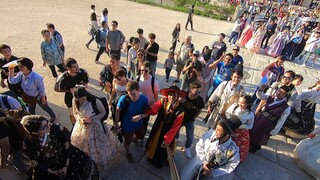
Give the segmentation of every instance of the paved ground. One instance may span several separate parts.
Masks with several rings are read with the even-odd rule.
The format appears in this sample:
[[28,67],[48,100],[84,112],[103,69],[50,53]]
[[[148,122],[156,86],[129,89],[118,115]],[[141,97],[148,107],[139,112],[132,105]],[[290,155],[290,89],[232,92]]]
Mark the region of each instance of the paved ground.
[[[109,21],[116,19],[119,23],[119,29],[123,31],[127,38],[134,36],[137,28],[144,28],[146,37],[149,32],[154,32],[157,36],[156,40],[160,45],[159,61],[156,75],[162,89],[172,84],[164,82],[163,62],[167,55],[167,50],[170,46],[171,31],[178,21],[184,26],[187,15],[181,13],[122,0],[104,0],[89,2],[81,2],[74,0],[39,1],[35,0],[24,2],[17,0],[2,0],[1,15],[8,21],[2,21],[0,28],[1,35],[0,42],[9,44],[12,48],[15,55],[30,57],[35,63],[35,70],[44,76],[50,106],[55,110],[59,118],[59,122],[70,128],[67,111],[63,102],[62,94],[53,91],[53,79],[48,68],[41,67],[40,44],[42,40],[40,32],[48,21],[55,24],[58,31],[63,35],[66,47],[66,57],[75,57],[83,68],[87,69],[91,77],[89,86],[91,91],[103,95],[99,90],[98,81],[98,75],[102,66],[93,63],[96,52],[94,43],[90,51],[83,45],[90,39],[86,32],[89,16],[89,7],[91,3],[95,4],[99,13],[106,6],[109,10]],[[314,179],[297,166],[293,158],[292,150],[299,141],[278,134],[270,140],[268,145],[255,155],[249,155],[248,159],[238,167],[236,171],[237,179]],[[143,155],[144,149],[134,144],[132,146],[135,163],[130,165],[123,156],[124,152],[121,146],[114,163],[107,172],[103,172],[101,179],[170,179],[169,168],[155,169],[148,163]],[[224,32],[229,35],[232,27],[231,23],[195,16],[195,31],[181,31],[181,41],[186,34],[191,34],[196,48],[200,50],[204,46],[217,39],[217,33]],[[252,76],[243,82],[247,92],[252,93],[260,80],[262,67],[274,59],[264,55],[254,54],[243,49],[240,53],[245,58],[245,68]],[[305,80],[299,89],[304,89],[315,83],[319,75],[319,63],[314,68],[302,67],[298,64],[286,62],[284,68],[294,70],[305,77]],[[189,160],[185,157],[182,148],[185,138],[185,130],[181,129],[182,134],[174,157],[179,172]],[[16,172],[12,166],[7,169],[0,169],[0,179],[24,179]],[[193,144],[193,155],[195,155],[194,146],[198,139],[206,130],[201,120],[196,120],[195,140]],[[101,59],[105,64],[108,57],[104,54]],[[319,126],[319,108],[317,108],[317,122]],[[37,113],[44,114],[38,107]],[[172,77],[176,76],[174,71]],[[205,115],[202,113],[200,119]],[[151,121],[149,128],[153,125]]]

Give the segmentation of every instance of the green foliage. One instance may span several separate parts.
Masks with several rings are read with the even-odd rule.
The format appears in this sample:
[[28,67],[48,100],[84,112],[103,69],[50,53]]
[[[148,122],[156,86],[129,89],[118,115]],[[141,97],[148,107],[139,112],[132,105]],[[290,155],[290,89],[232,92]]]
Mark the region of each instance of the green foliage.
[[232,16],[235,10],[235,7],[230,5],[226,6],[220,6],[209,4],[210,0],[171,0],[173,1],[175,5],[174,6],[166,4],[161,5],[158,0],[130,0],[132,1],[140,3],[147,4],[154,6],[161,7],[168,9],[187,13],[192,5],[194,4],[195,5],[195,9],[194,13],[201,16],[206,17],[223,20],[227,20],[228,16]]
[[181,6],[179,7],[186,5],[188,0],[173,0],[176,6]]

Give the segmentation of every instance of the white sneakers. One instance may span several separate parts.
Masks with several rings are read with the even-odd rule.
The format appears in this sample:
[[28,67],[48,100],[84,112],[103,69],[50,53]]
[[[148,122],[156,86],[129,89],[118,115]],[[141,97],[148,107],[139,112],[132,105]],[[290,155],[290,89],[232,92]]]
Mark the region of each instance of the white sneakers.
[[192,159],[192,155],[190,149],[191,148],[186,148],[185,151],[185,153],[186,157],[190,159],[191,157]]

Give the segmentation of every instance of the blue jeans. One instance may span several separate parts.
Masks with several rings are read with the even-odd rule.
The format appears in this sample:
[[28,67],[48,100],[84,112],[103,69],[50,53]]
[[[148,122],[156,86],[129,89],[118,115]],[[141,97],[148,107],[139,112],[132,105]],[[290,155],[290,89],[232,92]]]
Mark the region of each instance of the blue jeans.
[[[49,114],[51,118],[55,118],[56,116],[52,109],[49,107],[48,103],[47,102],[44,106],[41,102],[41,99],[37,101],[37,103],[41,108],[42,109]],[[33,114],[35,114],[36,105],[37,104],[33,105],[28,104],[28,108],[30,113]]]
[[214,85],[211,85],[211,86],[208,91],[207,94],[206,102],[207,100],[208,102],[208,100],[216,88]]
[[149,61],[151,65],[151,74],[154,78],[155,76],[155,74],[157,65],[157,61]]
[[[189,122],[187,123],[182,123],[181,127],[184,126],[185,126],[186,130],[186,135],[187,139],[185,144],[185,148],[187,148],[191,147],[192,141],[193,143],[194,135],[194,131],[195,125],[194,127],[194,122]],[[182,128],[180,128],[176,135],[176,139],[180,138],[179,137],[180,129]]]
[[230,43],[235,44],[235,43],[238,38],[238,34],[240,33],[233,31],[232,30],[230,37],[228,41]]

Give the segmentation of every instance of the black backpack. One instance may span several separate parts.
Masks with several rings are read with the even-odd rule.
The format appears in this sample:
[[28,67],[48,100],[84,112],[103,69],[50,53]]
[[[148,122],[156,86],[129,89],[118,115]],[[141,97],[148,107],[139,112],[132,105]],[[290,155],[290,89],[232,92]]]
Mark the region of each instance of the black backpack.
[[96,103],[96,99],[99,99],[102,103],[104,107],[106,112],[105,116],[103,116],[100,120],[101,123],[103,127],[105,134],[106,132],[106,130],[104,125],[102,124],[104,124],[104,120],[106,120],[108,118],[109,114],[109,109],[106,97],[99,97],[92,95],[97,98],[95,98],[95,99],[91,101],[91,104],[93,109],[95,113],[95,114],[99,114],[100,113],[97,107]]
[[95,33],[95,40],[97,44],[101,44],[99,43],[103,41],[103,40],[101,36],[101,30],[97,30]]

